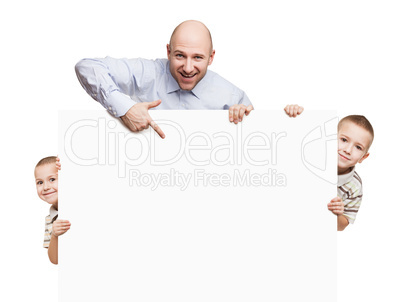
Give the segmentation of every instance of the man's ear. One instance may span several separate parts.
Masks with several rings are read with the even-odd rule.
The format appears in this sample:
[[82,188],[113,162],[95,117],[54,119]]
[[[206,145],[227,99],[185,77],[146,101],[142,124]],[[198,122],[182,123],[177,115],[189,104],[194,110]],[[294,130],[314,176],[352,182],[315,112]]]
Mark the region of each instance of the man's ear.
[[213,61],[215,54],[215,50],[213,50],[209,58],[208,66],[209,65],[211,65]]
[[166,45],[167,49],[167,54],[168,60],[170,57],[170,51],[171,53],[170,49],[170,45],[168,44]]
[[371,153],[366,153],[358,162],[358,163],[362,163],[364,159],[365,160],[370,154]]

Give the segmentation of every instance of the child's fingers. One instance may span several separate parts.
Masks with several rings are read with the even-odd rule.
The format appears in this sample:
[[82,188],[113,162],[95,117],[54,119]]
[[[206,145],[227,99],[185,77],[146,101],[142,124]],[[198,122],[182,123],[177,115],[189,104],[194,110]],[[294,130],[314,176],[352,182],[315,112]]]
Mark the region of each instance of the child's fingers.
[[290,111],[289,116],[291,117],[295,117],[295,110],[294,105],[291,105],[289,111]]
[[60,159],[57,155],[56,160],[56,168],[59,170],[61,170],[61,166]]
[[289,117],[296,117],[301,114],[304,110],[304,108],[303,107],[296,104],[291,104],[293,105],[286,105],[286,108],[285,106],[284,110]]
[[295,113],[294,110],[295,112],[293,105],[287,105],[285,108],[285,110],[286,114],[290,117],[295,117]]
[[59,227],[61,229],[66,229],[70,228],[71,224],[69,224],[63,223],[65,224],[60,224]]
[[332,201],[326,206],[328,206],[328,210],[329,210],[335,214],[338,215],[343,214],[344,210],[344,207],[343,202],[338,202]]
[[339,209],[343,208],[343,207],[342,203],[332,203],[328,204],[328,207],[332,209]]
[[67,222],[68,224],[69,220],[63,219],[58,219],[54,222],[64,222],[62,223]]
[[67,220],[61,220],[58,219],[53,223],[59,225],[64,224],[62,225],[67,224],[72,224]]
[[60,228],[60,232],[61,230],[64,234],[67,230],[69,230],[71,226],[69,225],[65,225],[67,226],[63,226]]
[[296,117],[296,116],[301,114],[304,110],[304,108],[303,107],[296,104],[291,104],[293,105],[287,105],[284,109],[286,113],[287,113],[289,117]]
[[68,220],[56,220],[53,224],[53,228],[56,229],[61,229],[70,228],[71,224]]
[[56,220],[53,224],[53,231],[55,235],[55,236],[59,236],[63,234],[69,230],[71,226],[71,223],[55,223],[57,222]]

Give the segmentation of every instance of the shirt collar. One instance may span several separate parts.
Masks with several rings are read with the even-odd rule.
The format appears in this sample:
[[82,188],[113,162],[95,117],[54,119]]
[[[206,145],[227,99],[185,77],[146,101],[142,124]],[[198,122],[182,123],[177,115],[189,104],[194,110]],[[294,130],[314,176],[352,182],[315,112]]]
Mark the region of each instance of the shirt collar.
[[177,82],[173,77],[171,73],[170,74],[169,63],[168,65],[168,78],[167,93],[176,92],[174,91],[180,90],[180,88]]
[[199,99],[201,98],[202,94],[203,91],[205,90],[209,83],[210,74],[208,70],[207,71],[205,75],[197,84],[192,90],[192,93]]
[[339,175],[338,176],[338,187],[343,185],[349,182],[353,179],[354,171],[355,171],[355,167],[354,166],[350,173]]
[[[210,74],[208,70],[207,71],[204,77],[197,84],[191,91],[198,99],[200,99],[202,94],[202,91],[208,86]],[[170,71],[170,62],[168,62],[167,69],[168,79],[167,92],[168,94],[174,92],[181,89],[177,82],[173,77]]]
[[52,222],[53,220],[58,214],[58,210],[52,205],[50,208],[49,213],[51,220]]

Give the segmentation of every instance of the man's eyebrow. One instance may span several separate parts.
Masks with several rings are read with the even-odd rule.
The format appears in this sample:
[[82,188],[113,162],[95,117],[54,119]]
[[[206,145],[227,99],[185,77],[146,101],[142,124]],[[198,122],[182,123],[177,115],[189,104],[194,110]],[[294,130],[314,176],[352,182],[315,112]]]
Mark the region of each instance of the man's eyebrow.
[[[185,52],[181,50],[177,49],[178,50],[175,50],[174,49],[173,54],[185,54]],[[205,54],[199,53],[194,53],[196,54],[192,54],[192,56],[197,57],[195,56],[201,57],[205,57]]]

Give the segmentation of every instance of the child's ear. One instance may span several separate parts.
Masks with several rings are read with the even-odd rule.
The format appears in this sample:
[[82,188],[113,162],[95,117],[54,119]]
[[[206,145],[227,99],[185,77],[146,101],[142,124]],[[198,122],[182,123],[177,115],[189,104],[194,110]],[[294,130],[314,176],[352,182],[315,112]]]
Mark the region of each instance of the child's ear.
[[358,163],[362,163],[364,159],[365,160],[370,154],[371,153],[366,153],[358,162]]

